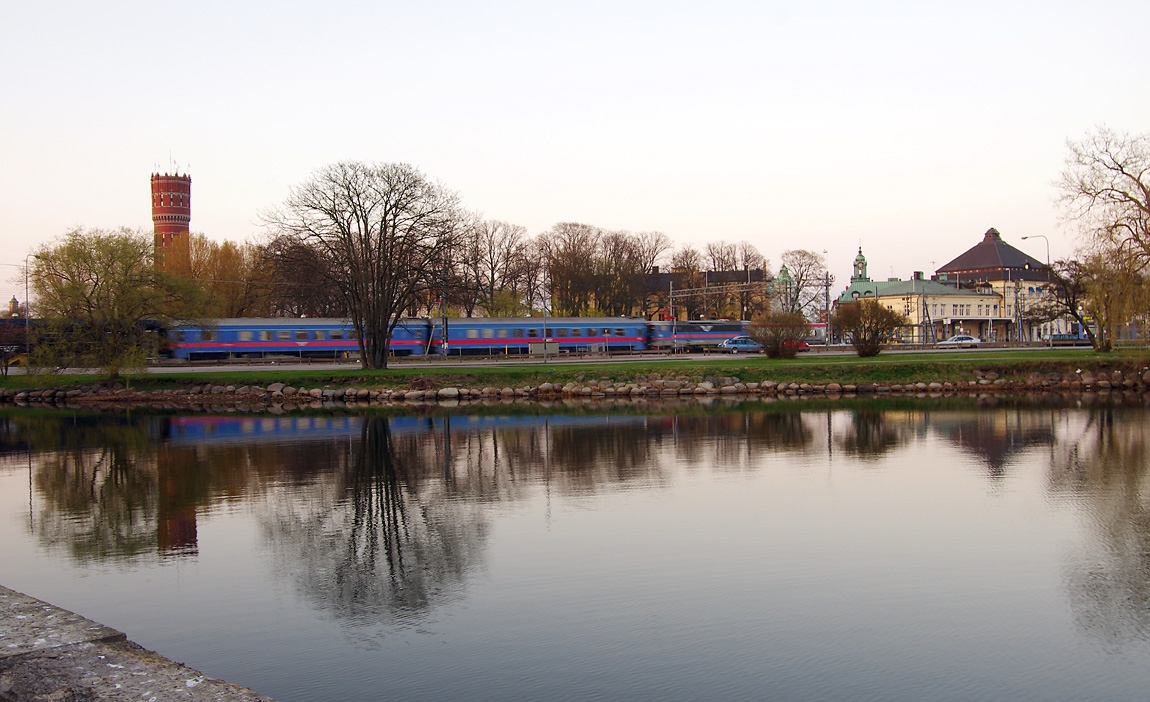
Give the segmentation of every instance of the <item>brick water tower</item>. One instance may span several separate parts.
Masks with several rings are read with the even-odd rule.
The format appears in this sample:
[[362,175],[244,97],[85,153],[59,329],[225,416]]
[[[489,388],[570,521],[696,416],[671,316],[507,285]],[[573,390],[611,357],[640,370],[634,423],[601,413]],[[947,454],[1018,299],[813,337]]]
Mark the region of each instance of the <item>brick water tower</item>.
[[188,174],[161,175],[155,172],[151,177],[152,215],[154,227],[154,248],[157,264],[161,269],[169,272],[187,274],[190,267],[190,200],[191,178]]

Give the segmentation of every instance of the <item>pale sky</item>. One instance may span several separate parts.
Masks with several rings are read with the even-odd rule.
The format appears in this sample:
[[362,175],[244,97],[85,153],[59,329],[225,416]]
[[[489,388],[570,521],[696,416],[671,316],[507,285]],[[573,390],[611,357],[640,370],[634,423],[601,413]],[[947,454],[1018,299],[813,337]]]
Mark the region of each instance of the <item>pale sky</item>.
[[[1142,34],[1150,22],[1150,2],[668,2],[346,2],[47,2],[6,5],[0,52],[0,263],[21,265],[32,248],[76,226],[150,228],[149,174],[178,167],[192,175],[192,230],[216,239],[245,240],[262,234],[259,216],[318,168],[339,160],[412,163],[460,194],[467,208],[541,232],[561,221],[579,221],[608,229],[663,232],[679,243],[752,241],[778,270],[780,252],[794,247],[827,252],[837,290],[845,287],[860,242],[876,279],[933,270],[973,246],[992,225],[1011,243],[1043,261],[1046,235],[1053,259],[1073,253],[1076,231],[1060,222],[1054,186],[1066,153],[1065,142],[1103,123],[1118,131],[1148,132],[1150,93]],[[6,264],[0,295],[23,299],[23,279]]]

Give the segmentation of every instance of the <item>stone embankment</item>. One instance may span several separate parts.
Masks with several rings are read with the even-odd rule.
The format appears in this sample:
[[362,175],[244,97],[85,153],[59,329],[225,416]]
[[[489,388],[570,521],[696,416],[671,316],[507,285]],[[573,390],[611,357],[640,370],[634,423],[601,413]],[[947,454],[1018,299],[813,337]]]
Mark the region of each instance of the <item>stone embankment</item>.
[[1150,387],[1150,371],[1126,374],[1117,372],[1034,373],[1025,379],[999,377],[995,372],[975,372],[975,377],[964,382],[919,382],[900,384],[831,382],[818,384],[765,380],[746,383],[736,377],[709,378],[640,376],[628,381],[585,379],[558,384],[517,387],[449,387],[433,388],[295,387],[276,382],[266,386],[202,385],[142,392],[107,383],[16,391],[11,389],[0,391],[0,402],[23,406],[101,406],[106,407],[146,405],[170,408],[194,406],[233,407],[242,411],[255,411],[310,408],[390,406],[434,403],[448,406],[473,403],[568,400],[638,402],[654,399],[777,398],[884,396],[949,396],[967,394],[1038,392],[1118,392],[1145,393]]
[[9,589],[0,587],[0,700],[7,702],[95,702],[107,700],[186,700],[193,702],[275,702],[272,698],[206,676],[200,672],[171,661],[128,640],[124,634],[65,610]]

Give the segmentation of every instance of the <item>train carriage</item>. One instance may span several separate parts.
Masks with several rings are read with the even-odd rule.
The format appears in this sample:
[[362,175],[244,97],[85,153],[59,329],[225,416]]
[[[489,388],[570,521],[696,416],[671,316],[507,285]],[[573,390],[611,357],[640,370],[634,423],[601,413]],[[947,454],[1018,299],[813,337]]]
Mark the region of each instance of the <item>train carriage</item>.
[[738,320],[693,320],[691,321],[659,321],[650,323],[649,347],[656,350],[701,351],[712,351],[717,349],[721,343],[728,339],[746,335],[750,322]]
[[[354,329],[348,321],[340,319],[276,318],[235,318],[217,320],[201,325],[177,325],[168,330],[168,349],[172,357],[186,360],[238,358],[260,358],[268,356],[294,356],[300,358],[345,358],[358,353],[358,342]],[[400,322],[395,328],[389,347],[394,355],[422,354],[427,352],[429,333],[428,320],[408,319]]]
[[[647,347],[647,322],[640,318],[531,318],[453,318],[432,320],[432,352],[456,355],[524,355],[543,352],[545,342],[548,349],[563,353],[629,351],[641,351]],[[443,343],[445,326],[447,344]]]

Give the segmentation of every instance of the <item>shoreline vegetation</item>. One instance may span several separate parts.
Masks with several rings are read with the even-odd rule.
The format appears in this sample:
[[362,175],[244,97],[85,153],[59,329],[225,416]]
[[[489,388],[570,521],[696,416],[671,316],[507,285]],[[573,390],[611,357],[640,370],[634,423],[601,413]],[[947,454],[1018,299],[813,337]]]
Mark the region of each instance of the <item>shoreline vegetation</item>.
[[1007,394],[1038,391],[1074,392],[1119,391],[1143,394],[1150,390],[1150,371],[1145,353],[1131,352],[1121,355],[1059,350],[1030,350],[1010,353],[904,354],[866,359],[852,357],[810,358],[783,361],[761,358],[655,361],[641,359],[629,362],[528,365],[457,366],[449,362],[433,367],[392,367],[385,370],[327,369],[275,366],[266,370],[230,371],[225,366],[213,371],[130,375],[114,381],[87,375],[48,375],[12,376],[0,384],[0,402],[10,406],[69,406],[97,408],[230,406],[240,411],[309,408],[392,406],[434,403],[451,406],[486,401],[545,401],[565,399],[636,402],[651,398],[766,397]]

